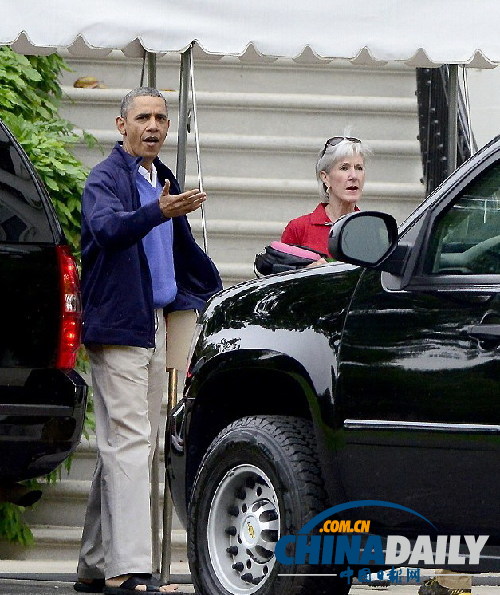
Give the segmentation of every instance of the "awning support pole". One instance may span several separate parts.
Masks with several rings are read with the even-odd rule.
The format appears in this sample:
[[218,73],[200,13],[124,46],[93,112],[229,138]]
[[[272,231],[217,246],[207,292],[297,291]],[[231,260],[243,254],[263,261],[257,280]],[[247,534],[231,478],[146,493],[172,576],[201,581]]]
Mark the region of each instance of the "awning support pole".
[[458,123],[458,65],[454,64],[449,64],[448,69],[448,137],[447,150],[448,176],[457,168]]
[[180,186],[181,191],[185,191],[186,164],[187,142],[189,107],[188,100],[189,96],[192,53],[192,45],[186,51],[181,54],[179,93],[178,139],[177,148],[176,178]]
[[[189,110],[189,96],[191,69],[191,58],[192,47],[190,46],[181,56],[179,95],[178,134],[176,176],[182,192],[185,188],[187,141]],[[166,584],[170,582],[171,574],[171,559],[173,504],[167,480],[165,476],[163,502],[163,531],[161,553],[161,581]],[[167,368],[168,377],[167,409],[166,414],[168,419],[177,399],[178,379],[177,368]],[[165,434],[164,457],[168,456],[169,445]]]
[[156,72],[156,54],[148,52],[146,52],[147,56],[147,64],[148,86],[151,87],[156,88],[156,79],[157,81]]
[[[191,54],[190,69],[190,76],[192,107],[192,111],[194,128],[195,143],[198,177],[198,187],[201,192],[204,192],[203,183],[203,178],[201,164],[200,144],[198,122],[198,117],[196,99],[194,68],[193,58]],[[200,208],[201,216],[203,239],[204,250],[207,255],[208,253],[208,243],[205,208],[203,203]]]
[[[160,503],[159,491],[160,479],[160,447],[159,434],[156,438],[155,450],[152,462],[151,473],[151,515],[152,537],[152,556],[153,572],[160,572],[160,523],[159,519]],[[156,54],[148,52],[146,53],[147,61],[147,85],[156,89]]]

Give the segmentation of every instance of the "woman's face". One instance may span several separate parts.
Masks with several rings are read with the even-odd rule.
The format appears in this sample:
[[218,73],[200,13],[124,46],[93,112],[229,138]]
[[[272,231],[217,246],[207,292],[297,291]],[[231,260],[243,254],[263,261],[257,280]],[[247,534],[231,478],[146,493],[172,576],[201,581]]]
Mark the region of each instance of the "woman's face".
[[335,202],[342,204],[348,203],[355,204],[360,200],[364,186],[365,176],[364,158],[358,154],[353,156],[344,158],[335,162],[329,172],[321,171],[320,174],[322,180],[329,190],[330,203]]

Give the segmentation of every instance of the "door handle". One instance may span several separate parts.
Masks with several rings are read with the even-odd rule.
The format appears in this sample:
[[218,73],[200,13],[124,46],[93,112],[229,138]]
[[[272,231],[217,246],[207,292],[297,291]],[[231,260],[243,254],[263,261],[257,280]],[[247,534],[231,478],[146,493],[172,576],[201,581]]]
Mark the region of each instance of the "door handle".
[[480,341],[500,341],[500,324],[480,324],[478,325],[474,325],[467,327],[466,332],[470,337]]

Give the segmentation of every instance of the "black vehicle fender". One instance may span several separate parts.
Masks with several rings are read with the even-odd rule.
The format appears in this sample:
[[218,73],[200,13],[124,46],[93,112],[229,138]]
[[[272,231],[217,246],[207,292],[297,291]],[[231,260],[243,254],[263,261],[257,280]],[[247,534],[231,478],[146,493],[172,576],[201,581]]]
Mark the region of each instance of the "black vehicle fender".
[[320,413],[317,403],[317,395],[307,371],[300,363],[286,354],[266,349],[240,349],[216,355],[199,368],[185,392],[186,404],[184,436],[189,453],[189,466],[186,470],[186,485],[188,494],[200,462],[209,445],[221,430],[237,419],[251,415],[290,415],[312,420],[317,423]]
[[[283,415],[312,420],[318,443],[332,445],[331,437],[318,438],[322,433],[329,435],[336,425],[336,384],[338,377],[338,356],[344,324],[353,292],[362,272],[362,268],[333,262],[316,270],[271,276],[258,283],[248,283],[232,288],[213,298],[199,321],[200,334],[195,339],[188,369],[182,405],[177,414],[175,428],[170,425],[171,442],[176,445],[170,457],[169,472],[178,477],[184,474],[183,489],[179,491],[177,501],[189,499],[192,483],[203,456],[212,441],[221,430],[236,420],[246,416]],[[179,493],[185,489],[185,498]]]

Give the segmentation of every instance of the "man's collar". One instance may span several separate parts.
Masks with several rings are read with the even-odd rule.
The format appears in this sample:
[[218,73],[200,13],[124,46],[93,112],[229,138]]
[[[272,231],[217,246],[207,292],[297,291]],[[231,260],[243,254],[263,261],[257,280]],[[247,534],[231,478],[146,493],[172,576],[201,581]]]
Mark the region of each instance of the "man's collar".
[[124,150],[122,141],[117,141],[115,145],[115,150],[116,148],[125,160],[127,164],[131,167],[134,165],[140,165],[141,161],[142,161],[142,157],[137,157],[129,154],[128,152]]
[[141,165],[139,165],[138,173],[142,175],[152,186],[156,188],[157,182],[157,172],[156,168],[154,164],[152,164],[151,167],[151,171],[149,171],[144,167]]
[[[126,162],[129,167],[140,166],[142,161],[142,157],[138,156],[137,157],[129,154],[128,152],[123,149],[123,141],[117,141],[114,148],[118,150]],[[163,165],[158,155],[154,160],[153,163],[156,167]]]

